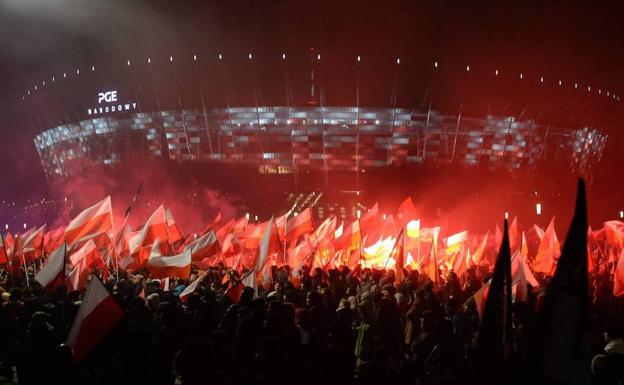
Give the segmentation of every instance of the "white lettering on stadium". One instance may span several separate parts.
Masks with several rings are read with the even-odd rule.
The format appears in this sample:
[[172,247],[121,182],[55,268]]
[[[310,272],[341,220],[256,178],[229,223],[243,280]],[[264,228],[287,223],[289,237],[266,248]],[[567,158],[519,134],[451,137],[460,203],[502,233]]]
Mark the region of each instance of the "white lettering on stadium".
[[137,102],[127,103],[109,106],[101,107],[88,108],[87,111],[88,115],[95,115],[113,112],[131,111],[137,109]]

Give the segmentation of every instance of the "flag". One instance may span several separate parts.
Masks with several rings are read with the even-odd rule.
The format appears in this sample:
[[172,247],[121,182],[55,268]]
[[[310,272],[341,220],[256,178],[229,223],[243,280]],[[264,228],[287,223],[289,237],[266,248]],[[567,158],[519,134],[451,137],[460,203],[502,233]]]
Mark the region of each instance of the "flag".
[[538,383],[589,384],[591,379],[590,364],[589,305],[589,288],[587,266],[587,209],[584,179],[579,179],[574,215],[559,258],[555,272],[547,289],[536,324],[534,352],[531,356],[534,360],[531,372],[536,374]]
[[[453,269],[459,267],[460,267],[456,261],[460,260],[460,264],[462,263],[464,247],[468,237],[467,231],[463,231],[452,235],[446,238],[446,245],[445,254],[448,259],[448,266]],[[454,271],[458,274],[460,272]]]
[[92,349],[98,345],[102,340],[124,317],[124,311],[115,301],[101,281],[97,278],[91,280],[74,320],[67,339],[66,344],[70,347],[77,362],[82,361]]
[[24,239],[23,247],[24,257],[28,260],[32,261],[42,256],[43,250],[43,246],[45,231],[47,226],[45,224],[39,228],[31,233],[28,237]]
[[82,289],[86,284],[87,278],[93,268],[96,267],[100,268],[104,266],[104,263],[99,254],[96,246],[93,240],[89,240],[80,248],[72,254],[68,256],[67,267],[70,273],[66,273],[67,286],[75,291]]
[[494,385],[509,383],[512,375],[510,360],[511,352],[513,348],[513,337],[511,307],[512,284],[511,279],[511,260],[508,227],[507,219],[505,220],[502,241],[487,294],[475,347],[474,368],[475,384]]
[[169,235],[169,242],[173,244],[185,238],[184,237],[175,220],[170,210],[165,208],[165,213],[167,228]]
[[62,245],[51,253],[42,267],[39,272],[35,275],[34,279],[45,289],[57,286],[62,284],[63,274],[63,269],[65,265],[65,261],[67,248],[67,244],[63,243]]
[[259,248],[261,239],[266,230],[270,228],[271,238],[270,236],[271,245],[271,249],[281,250],[281,242],[279,238],[277,225],[273,216],[270,221],[265,222],[255,225],[250,225],[242,232],[237,234],[238,238],[245,241],[244,248],[254,250]]
[[233,222],[232,231],[237,234],[242,232],[247,228],[248,224],[248,220],[246,216],[244,216],[234,223]]
[[614,275],[614,283],[613,292],[614,296],[619,297],[624,295],[624,249],[621,249],[617,264],[615,268]]
[[436,286],[439,282],[438,259],[438,242],[440,227],[436,227],[432,229],[432,238],[429,258],[427,263],[425,266],[427,274]]
[[65,227],[61,226],[53,230],[46,232],[44,236],[44,251],[48,254],[59,247],[63,243],[63,239]]
[[70,245],[74,242],[90,234],[111,231],[113,222],[111,199],[108,195],[106,198],[94,205],[84,210],[76,217],[71,221],[65,230],[64,239]]
[[9,263],[8,262],[8,257],[6,245],[3,234],[0,231],[0,265]]
[[238,303],[245,287],[250,287],[254,289],[254,298],[257,298],[257,284],[255,270],[253,269],[246,273],[243,277],[235,283],[230,286],[226,291],[225,295],[227,295],[233,303]]
[[199,276],[180,293],[179,298],[182,300],[186,298],[186,296],[187,296],[195,291],[203,279],[207,276],[208,272],[206,271]]
[[336,250],[352,250],[361,248],[362,242],[362,237],[361,233],[360,222],[356,220],[345,230],[340,237],[335,239],[334,243]]
[[363,232],[366,233],[369,231],[373,230],[379,226],[379,212],[378,203],[375,203],[358,221],[358,223]]
[[490,232],[486,233],[481,243],[477,249],[472,253],[472,260],[475,265],[479,266],[482,260],[487,244],[488,239]]
[[509,227],[510,249],[511,250],[515,250],[518,246],[520,242],[519,241],[519,234],[520,236],[517,220],[517,216],[514,216],[514,217]]
[[286,219],[285,229],[285,241],[291,241],[298,238],[301,235],[313,232],[314,229],[310,207],[306,209],[299,213],[295,216],[289,219]]
[[407,223],[417,218],[417,213],[413,202],[411,197],[407,197],[399,206],[397,210],[397,219],[399,223],[402,227],[406,227]]
[[255,271],[261,271],[264,266],[271,251],[271,239],[277,237],[275,222],[273,215],[264,228],[262,238],[260,242],[258,258],[256,260],[255,267]]
[[550,275],[554,269],[556,261],[561,253],[560,249],[560,245],[556,235],[554,217],[553,217],[550,222],[539,245],[537,253],[533,263],[533,269],[535,272],[539,272]]
[[603,223],[603,228],[607,242],[611,245],[615,246],[618,248],[624,248],[624,222],[616,220],[612,220]]
[[190,275],[192,258],[190,249],[186,249],[180,254],[172,256],[162,256],[158,246],[159,241],[153,243],[153,245],[151,254],[147,262],[151,277],[154,278],[161,279],[169,277],[175,277],[184,279],[188,279]]
[[140,231],[137,232],[129,241],[129,247],[131,255],[138,252],[141,247],[149,246],[153,244],[156,239],[165,240],[169,240],[170,236],[168,230],[166,214],[164,206],[160,205],[152,214],[146,222]]
[[193,262],[194,261],[199,261],[205,258],[209,258],[214,256],[218,254],[221,249],[218,242],[216,234],[213,229],[209,231],[209,232],[194,241],[184,248],[186,249],[190,249]]
[[405,256],[404,243],[404,232],[402,228],[396,241],[397,254],[395,266],[396,266],[396,270],[395,275],[397,284],[399,284],[403,281],[404,277]]

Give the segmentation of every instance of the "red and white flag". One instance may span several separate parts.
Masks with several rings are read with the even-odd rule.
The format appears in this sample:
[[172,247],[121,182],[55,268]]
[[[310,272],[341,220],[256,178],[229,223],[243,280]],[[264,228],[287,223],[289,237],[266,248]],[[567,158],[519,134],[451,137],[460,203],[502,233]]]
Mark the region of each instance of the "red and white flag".
[[184,237],[175,220],[170,210],[166,208],[165,212],[167,227],[170,239],[168,241],[172,244],[185,238]]
[[66,228],[62,226],[45,233],[44,238],[44,249],[46,254],[50,254],[54,250],[58,248],[64,242],[63,238],[65,229]]
[[195,291],[203,279],[207,276],[208,272],[207,271],[203,273],[198,277],[191,283],[180,293],[179,298],[183,301],[187,296]]
[[219,241],[218,243],[217,237],[214,231],[210,230],[209,232],[202,236],[198,238],[187,246],[186,245],[185,250],[189,249],[191,251],[192,261],[200,261],[205,258],[209,258],[214,256],[218,254],[220,250]]
[[541,240],[536,257],[534,258],[533,269],[536,272],[540,272],[549,275],[553,273],[555,267],[556,261],[559,257],[561,253],[560,243],[557,238],[555,230],[554,217],[553,217],[544,234],[544,236]]
[[45,289],[55,287],[62,284],[62,275],[65,262],[65,256],[68,244],[64,243],[62,245],[51,253],[42,267],[39,272],[35,275],[34,279]]
[[311,212],[309,208],[306,209],[292,217],[286,220],[285,241],[291,241],[298,238],[301,235],[310,233],[314,231],[314,229]]
[[170,277],[175,277],[184,279],[188,279],[190,276],[192,258],[191,257],[191,249],[186,249],[180,254],[173,256],[162,256],[159,247],[159,241],[153,243],[152,251],[147,264],[151,277],[159,279]]
[[32,261],[42,256],[43,250],[44,241],[44,237],[47,225],[45,224],[29,234],[29,236],[24,240],[23,247],[24,257],[28,260]]
[[117,324],[124,316],[124,311],[115,301],[101,281],[96,278],[91,280],[71,328],[66,343],[72,350],[75,360],[78,362],[82,361],[87,355]]
[[111,200],[110,195],[103,199],[103,200],[81,212],[78,216],[71,221],[65,230],[64,240],[70,245],[76,241],[90,234],[111,231],[113,222]]
[[97,247],[93,241],[94,240],[88,240],[79,250],[68,256],[68,265],[66,270],[70,270],[66,278],[68,287],[76,291],[82,289],[86,284],[87,278],[93,268],[104,268],[104,262],[100,256]]

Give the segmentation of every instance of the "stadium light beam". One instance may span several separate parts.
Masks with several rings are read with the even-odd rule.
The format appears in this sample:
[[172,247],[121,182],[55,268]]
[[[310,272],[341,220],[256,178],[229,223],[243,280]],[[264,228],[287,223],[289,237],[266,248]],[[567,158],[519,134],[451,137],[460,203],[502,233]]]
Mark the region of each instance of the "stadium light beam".
[[507,212],[504,213],[504,218],[507,219],[509,219],[509,213]]
[[542,211],[542,207],[541,203],[537,203],[536,206],[536,213],[537,215],[541,215]]
[[621,210],[619,213],[620,218],[623,219],[624,219],[624,210]]

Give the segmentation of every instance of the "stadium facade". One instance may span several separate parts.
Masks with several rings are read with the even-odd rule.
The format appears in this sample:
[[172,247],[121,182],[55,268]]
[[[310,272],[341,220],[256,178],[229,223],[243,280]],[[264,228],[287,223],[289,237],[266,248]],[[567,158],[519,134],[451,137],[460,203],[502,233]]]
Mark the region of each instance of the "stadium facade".
[[471,118],[410,109],[315,106],[290,107],[280,106],[236,107],[193,110],[134,112],[137,103],[119,103],[113,101],[89,110],[89,114],[97,117],[50,128],[36,135],[34,142],[47,178],[54,181],[80,174],[94,164],[114,165],[139,159],[161,158],[176,162],[204,162],[248,165],[265,174],[289,174],[303,170],[357,172],[388,167],[433,166],[452,164],[510,169],[534,168],[545,161],[569,164],[576,172],[585,173],[600,160],[607,137],[596,129],[585,127],[565,129],[539,124],[535,121],[488,115],[482,118]]
[[359,59],[349,64],[326,57],[322,63],[317,52],[302,52],[299,56],[280,54],[280,59],[241,55],[196,55],[155,57],[124,61],[108,68],[92,66],[71,72],[55,73],[28,90],[24,94],[25,123],[31,132],[46,177],[52,190],[74,177],[109,172],[114,181],[129,175],[139,179],[153,168],[164,174],[212,188],[239,198],[261,216],[296,206],[314,206],[316,217],[352,218],[378,199],[394,200],[403,199],[407,191],[416,194],[440,190],[431,206],[432,214],[469,194],[479,196],[480,181],[494,181],[509,176],[532,180],[532,196],[508,200],[528,202],[548,196],[558,199],[558,187],[550,185],[548,175],[584,175],[590,177],[604,155],[607,141],[605,114],[615,104],[615,95],[583,93],[564,81],[551,80],[547,85],[541,77],[521,81],[490,71],[480,72],[472,67],[469,73],[449,66],[417,66],[418,62],[391,60],[382,66]]

